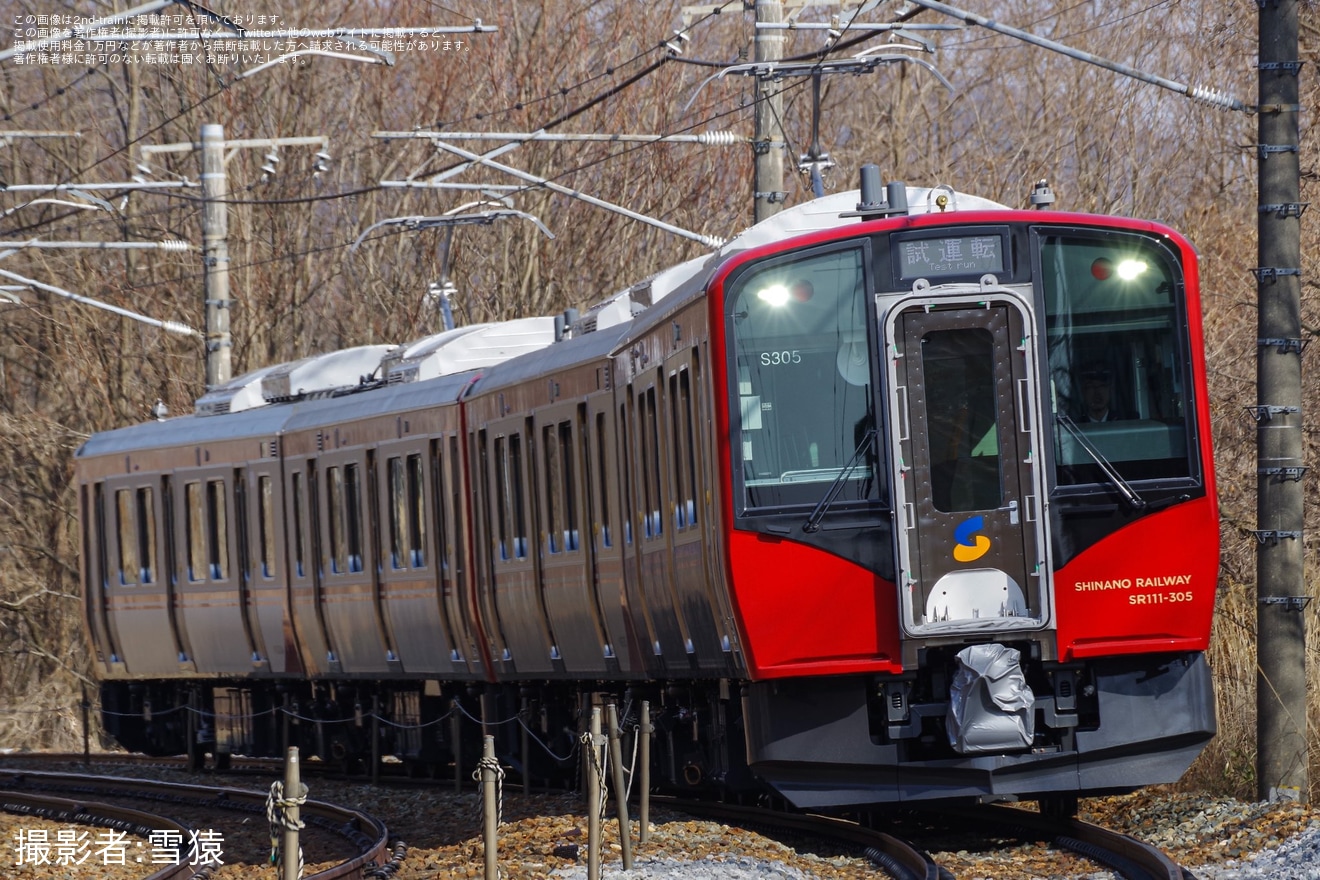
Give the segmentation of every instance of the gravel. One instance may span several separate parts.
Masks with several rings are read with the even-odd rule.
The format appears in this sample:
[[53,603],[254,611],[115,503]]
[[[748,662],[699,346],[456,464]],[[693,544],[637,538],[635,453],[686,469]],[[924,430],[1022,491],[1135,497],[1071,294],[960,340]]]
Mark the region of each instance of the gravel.
[[1203,867],[1195,871],[1200,880],[1308,880],[1320,880],[1320,828],[1313,827],[1285,841],[1273,849],[1263,851],[1246,861],[1231,860],[1221,865]]

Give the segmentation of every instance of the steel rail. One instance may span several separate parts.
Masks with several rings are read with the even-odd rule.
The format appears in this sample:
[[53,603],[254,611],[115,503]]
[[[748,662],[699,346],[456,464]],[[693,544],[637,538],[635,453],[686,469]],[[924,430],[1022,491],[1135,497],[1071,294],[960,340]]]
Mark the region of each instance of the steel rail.
[[[103,802],[76,800],[30,792],[0,790],[0,811],[81,825],[109,827],[147,838],[152,831],[171,831],[186,840],[191,829],[171,818]],[[172,880],[190,875],[196,867],[186,862],[168,864],[148,876],[144,880]]]
[[[0,788],[7,797],[16,793],[59,792],[82,794],[103,793],[159,799],[175,798],[194,808],[210,808],[265,813],[266,793],[247,790],[120,777],[94,777],[64,773],[0,768]],[[309,800],[300,807],[302,820],[351,842],[358,849],[358,855],[338,865],[307,877],[306,880],[336,880],[347,877],[362,877],[372,866],[384,864],[393,854],[388,845],[388,832],[384,822],[355,809],[319,801]]]
[[1186,873],[1161,850],[1136,838],[1073,818],[1056,817],[1002,805],[987,805],[976,809],[955,811],[977,821],[1022,828],[1050,839],[1055,845],[1069,850],[1087,859],[1104,864],[1127,880],[1184,880]]
[[652,797],[650,803],[679,812],[802,833],[857,845],[863,849],[865,856],[897,880],[941,880],[952,877],[925,854],[907,842],[884,832],[866,827],[854,821],[815,814],[791,813],[762,808],[711,802],[692,801],[669,797]]

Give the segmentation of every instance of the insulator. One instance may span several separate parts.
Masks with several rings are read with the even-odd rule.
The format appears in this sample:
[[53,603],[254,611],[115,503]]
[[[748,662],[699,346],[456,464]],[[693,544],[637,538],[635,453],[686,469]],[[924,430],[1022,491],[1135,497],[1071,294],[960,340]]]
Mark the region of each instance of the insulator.
[[1187,94],[1191,98],[1200,103],[1206,104],[1220,110],[1225,111],[1240,109],[1240,104],[1235,98],[1220,90],[1206,87],[1196,86],[1190,88]]
[[158,243],[159,249],[171,252],[186,252],[190,250],[191,246],[189,242],[181,240],[166,240]]
[[172,321],[162,321],[161,328],[166,331],[180,335],[189,336],[197,335],[195,331],[190,327],[184,324]]
[[710,131],[697,134],[698,143],[711,146],[729,146],[734,145],[737,141],[737,137],[732,131]]

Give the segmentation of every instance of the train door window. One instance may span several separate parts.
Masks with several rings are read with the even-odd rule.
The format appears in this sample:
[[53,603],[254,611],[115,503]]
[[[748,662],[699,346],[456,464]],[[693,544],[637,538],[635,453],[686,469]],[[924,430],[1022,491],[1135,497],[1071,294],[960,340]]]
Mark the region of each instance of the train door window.
[[[459,441],[457,435],[450,437],[449,448],[451,517],[453,517],[455,536],[452,547],[454,557],[453,564],[456,572],[462,572],[464,565],[464,554],[465,542],[458,537],[459,518],[463,509],[465,473],[462,460],[459,454]],[[442,559],[448,559],[448,555],[445,551],[443,542],[448,540],[448,532],[440,531],[442,542]]]
[[609,457],[606,445],[606,414],[598,411],[595,422],[595,453],[597,461],[598,480],[595,488],[598,495],[600,530],[601,547],[608,548],[613,546],[610,508],[609,477]]
[[175,563],[176,557],[174,518],[174,503],[171,479],[167,474],[161,477],[162,522],[166,524],[163,535],[164,541],[164,570],[171,583],[176,582],[177,578]]
[[741,492],[739,512],[775,512],[789,506],[814,506],[837,483],[836,504],[878,503],[883,496],[883,472],[878,468],[873,367],[876,361],[872,312],[866,290],[866,245],[851,244],[753,264],[736,277],[729,287],[727,327],[732,341],[730,369],[733,467]]
[[98,482],[93,485],[93,511],[97,559],[102,589],[108,588],[108,571],[107,532],[106,527],[104,489],[103,483]]
[[[510,504],[508,494],[506,440],[502,435],[494,439],[493,455],[495,470],[495,504],[496,536],[500,560],[508,560],[511,556],[509,540],[508,511]],[[485,473],[484,460],[485,448],[483,443],[483,474]]]
[[426,498],[422,455],[414,453],[407,456],[406,463],[408,514],[408,526],[407,533],[409,562],[414,569],[424,568],[426,564]]
[[328,530],[329,534],[329,567],[332,572],[338,574],[348,572],[348,565],[346,526],[344,520],[344,483],[340,466],[326,468]]
[[209,480],[206,485],[207,559],[209,575],[212,580],[225,580],[229,577],[228,524],[225,484],[223,480]]
[[292,477],[292,496],[294,543],[293,552],[296,575],[301,578],[305,576],[304,559],[304,510],[303,477],[302,472],[293,472]]
[[185,485],[185,530],[187,534],[187,570],[189,582],[203,582],[206,578],[204,567],[206,556],[206,537],[203,504],[203,491],[201,482],[190,482]]
[[676,528],[685,528],[696,524],[696,505],[695,452],[692,425],[692,401],[688,369],[684,367],[671,376],[669,382],[671,413],[671,446],[674,458],[674,477],[676,505],[674,518]]
[[661,512],[661,470],[656,387],[652,384],[641,396],[639,435],[641,454],[639,481],[642,488],[644,534],[646,538],[658,538],[664,533]]
[[116,491],[117,529],[119,556],[119,584],[132,586],[138,584],[138,556],[137,519],[134,509],[133,489],[120,489]]
[[1045,301],[1049,372],[1048,403],[1054,417],[1052,435],[1056,485],[1106,483],[1106,465],[1126,480],[1199,478],[1191,457],[1193,427],[1188,340],[1180,302],[1185,283],[1178,257],[1157,239],[1138,234],[1083,231],[1056,233],[1038,232],[1040,288]]
[[625,452],[620,457],[620,472],[623,483],[624,514],[623,521],[624,539],[625,545],[631,546],[633,542],[633,519],[632,512],[635,508],[635,501],[633,492],[632,459],[629,432],[628,404],[620,404],[618,424],[621,434],[619,448]]
[[505,462],[505,473],[506,487],[510,492],[510,504],[509,509],[513,555],[519,559],[525,558],[527,553],[525,492],[524,487],[523,452],[520,434],[511,434],[508,438],[508,456]]
[[442,571],[448,571],[450,563],[448,556],[449,550],[448,525],[449,521],[445,502],[446,496],[445,489],[446,483],[444,471],[444,454],[442,450],[442,441],[434,440],[431,444],[431,466],[432,508],[435,512],[436,522],[434,526],[438,565]]
[[558,426],[558,436],[559,456],[563,469],[561,484],[563,495],[562,503],[564,532],[563,543],[565,550],[572,551],[579,549],[579,537],[577,517],[577,468],[575,464],[578,454],[578,446],[574,441],[572,421],[561,421]]
[[927,435],[932,503],[941,513],[996,509],[1002,505],[1002,483],[999,457],[994,338],[987,329],[930,330],[922,339],[920,349],[925,385]]
[[558,554],[563,548],[563,536],[561,531],[563,522],[562,495],[563,477],[560,458],[560,447],[556,438],[556,425],[550,424],[542,427],[542,446],[544,461],[546,508],[547,551],[551,554]]
[[363,560],[362,527],[361,513],[362,509],[359,472],[359,465],[349,464],[344,467],[344,507],[343,518],[346,529],[348,571],[353,572],[362,572],[364,567]]
[[405,567],[404,539],[408,514],[408,506],[403,459],[396,456],[387,460],[390,555],[391,567],[397,570]]
[[276,552],[275,547],[273,493],[273,481],[269,475],[259,475],[257,490],[258,534],[261,572],[262,577],[268,579],[274,577]]

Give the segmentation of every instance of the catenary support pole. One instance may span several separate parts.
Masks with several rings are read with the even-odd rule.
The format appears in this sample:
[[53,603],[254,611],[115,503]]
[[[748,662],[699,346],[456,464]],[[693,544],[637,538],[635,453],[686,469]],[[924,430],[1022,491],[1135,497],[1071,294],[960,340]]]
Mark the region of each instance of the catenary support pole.
[[202,156],[204,297],[205,304],[206,388],[213,388],[230,380],[232,371],[230,327],[229,260],[227,241],[227,185],[224,154],[225,146],[223,125],[206,123],[201,130]]
[[1305,207],[1300,201],[1299,104],[1298,0],[1262,1],[1259,14],[1258,205],[1258,247],[1257,462],[1258,468],[1257,557],[1258,631],[1257,639],[1258,795],[1263,799],[1298,798],[1309,801],[1307,757],[1307,707],[1305,654],[1306,593],[1303,566],[1303,459],[1300,223]]
[[[785,194],[783,190],[784,154],[781,128],[782,110],[781,81],[769,76],[758,76],[755,81],[757,90],[754,117],[754,220],[759,223],[782,210]],[[755,62],[772,63],[783,58],[784,31],[762,28],[756,31],[754,41]],[[755,0],[756,23],[780,23],[782,19],[782,3],[778,0]]]

